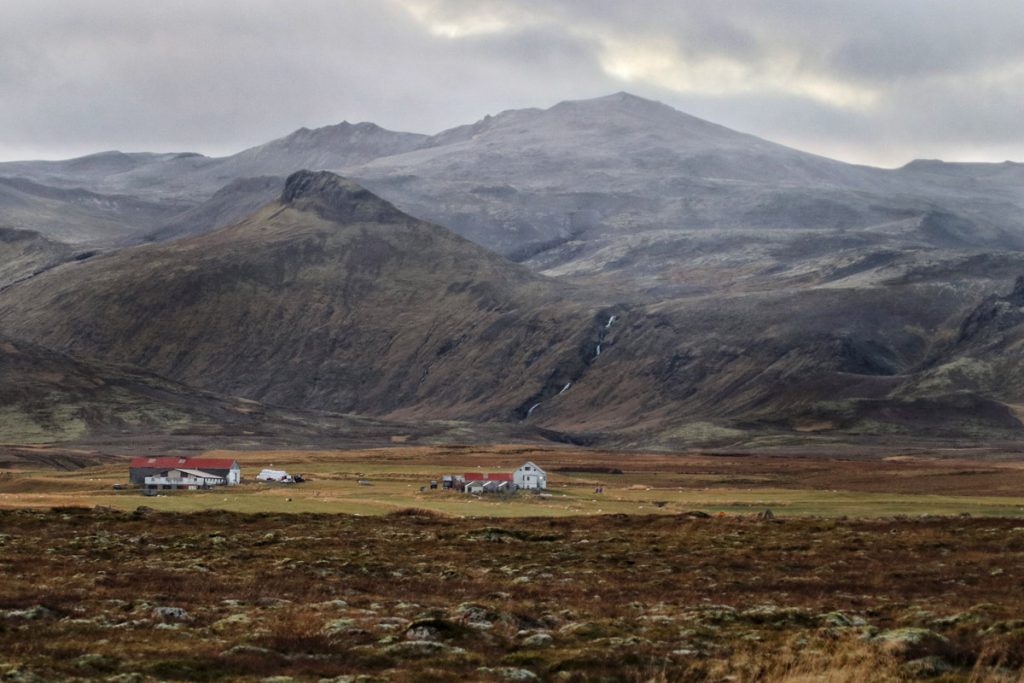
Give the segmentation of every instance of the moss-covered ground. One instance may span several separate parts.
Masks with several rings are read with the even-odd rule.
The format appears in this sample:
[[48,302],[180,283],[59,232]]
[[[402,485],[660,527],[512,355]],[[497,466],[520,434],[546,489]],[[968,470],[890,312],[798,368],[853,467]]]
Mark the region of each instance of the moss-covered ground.
[[174,513],[58,508],[0,512],[0,676],[7,680],[325,680],[454,681],[468,680],[637,681],[891,681],[917,679],[952,681],[1018,681],[1024,661],[1024,527],[1016,520],[960,517],[894,520],[615,515],[559,518],[457,519],[411,509],[380,516],[305,514]]

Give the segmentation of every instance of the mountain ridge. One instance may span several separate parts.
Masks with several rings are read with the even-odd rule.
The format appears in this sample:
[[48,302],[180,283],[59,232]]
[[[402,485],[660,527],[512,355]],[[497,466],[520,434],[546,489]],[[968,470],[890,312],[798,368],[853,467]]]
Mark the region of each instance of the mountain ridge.
[[[18,172],[35,181],[107,192],[132,192],[161,201],[189,202],[179,217],[164,221],[174,229],[148,231],[154,236],[191,234],[226,224],[209,217],[183,229],[191,211],[243,177],[285,176],[301,168],[332,171],[354,179],[408,213],[447,226],[466,237],[506,255],[546,252],[542,262],[530,264],[542,270],[587,270],[586,261],[603,248],[630,249],[628,232],[638,228],[652,235],[665,230],[762,230],[765,216],[774,216],[773,226],[813,227],[819,220],[828,228],[880,231],[895,218],[937,210],[958,216],[1015,249],[1024,246],[1024,195],[1010,170],[983,174],[966,195],[959,171],[924,172],[920,163],[890,170],[848,164],[791,148],[727,128],[629,93],[561,102],[547,108],[513,109],[432,135],[389,131],[369,122],[298,129],[285,136],[225,157],[213,158],[184,154],[125,154],[126,172],[97,176],[91,186],[77,170],[61,180],[57,168],[91,164],[86,157],[65,162],[46,162],[33,173],[31,162],[0,163],[0,176]],[[241,209],[224,209],[224,216],[235,219],[254,206],[256,197],[239,198]],[[587,241],[571,251],[550,246]],[[258,199],[274,199],[270,187]]]
[[[424,139],[357,123],[295,132],[231,163],[192,156],[92,159],[83,165],[136,166],[109,177],[163,197],[209,197],[162,224],[153,243],[63,263],[0,292],[0,313],[11,334],[84,358],[125,362],[206,390],[308,410],[357,411],[394,419],[462,419],[503,422],[668,448],[745,439],[876,438],[932,433],[948,438],[1019,435],[1018,345],[1024,326],[1012,301],[995,295],[1024,270],[1024,189],[1018,164],[975,167],[921,162],[893,170],[854,166],[785,148],[625,93],[538,109],[512,110]],[[235,172],[331,156],[356,159],[340,175],[324,168],[237,180]],[[370,140],[366,148],[328,149],[335,142],[357,138]],[[391,144],[401,151],[361,160]],[[978,331],[956,344],[965,326]]]
[[[563,355],[574,353],[591,315],[587,304],[559,304],[579,292],[504,260],[441,227],[409,217],[348,181],[324,173],[298,172],[289,179],[281,198],[236,224],[204,235],[135,247],[43,274],[0,294],[0,312],[14,335],[78,356],[127,362],[196,387],[297,408],[411,417],[507,416],[535,391],[536,374],[552,373]],[[462,382],[449,381],[473,366],[479,368]],[[508,367],[510,359],[519,359],[524,366]]]
[[[1024,396],[1005,390],[993,397],[984,381],[964,393],[932,377],[948,370],[921,369],[936,341],[954,333],[970,310],[973,289],[928,282],[901,286],[898,300],[884,287],[826,287],[617,303],[615,291],[596,291],[539,276],[443,228],[409,216],[354,182],[327,172],[300,171],[286,179],[280,197],[234,225],[174,241],[144,245],[61,266],[0,292],[0,313],[11,335],[79,357],[127,363],[200,389],[301,410],[351,412],[398,420],[453,419],[487,423],[517,423],[586,440],[669,448],[750,438],[805,439],[805,425],[816,425],[818,439],[849,431],[880,439],[887,433],[912,436],[917,424],[951,437],[984,431],[1009,439],[1023,429],[1008,407]],[[943,354],[941,366],[956,368],[966,353],[956,348]]]

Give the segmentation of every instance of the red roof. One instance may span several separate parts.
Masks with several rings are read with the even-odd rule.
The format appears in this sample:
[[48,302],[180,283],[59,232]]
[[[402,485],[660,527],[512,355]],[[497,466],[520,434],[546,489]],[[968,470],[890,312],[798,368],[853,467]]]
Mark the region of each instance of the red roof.
[[184,467],[192,469],[230,469],[236,461],[232,459],[218,459],[171,457],[133,457],[130,464],[130,468],[173,468]]
[[513,481],[513,474],[509,473],[490,473],[486,474],[480,473],[465,473],[464,476],[465,481]]

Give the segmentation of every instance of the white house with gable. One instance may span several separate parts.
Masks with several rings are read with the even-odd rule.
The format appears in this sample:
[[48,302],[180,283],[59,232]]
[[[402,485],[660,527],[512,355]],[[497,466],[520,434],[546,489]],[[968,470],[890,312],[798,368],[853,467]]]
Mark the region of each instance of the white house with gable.
[[530,460],[518,468],[513,474],[513,481],[517,488],[537,490],[542,490],[547,488],[547,475],[545,471]]

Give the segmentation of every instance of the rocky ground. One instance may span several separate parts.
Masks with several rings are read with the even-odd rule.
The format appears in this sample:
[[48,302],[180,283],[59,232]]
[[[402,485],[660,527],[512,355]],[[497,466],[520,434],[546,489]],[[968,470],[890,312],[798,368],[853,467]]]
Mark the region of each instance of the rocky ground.
[[444,518],[414,509],[376,518],[341,515],[241,515],[213,511],[188,515],[65,508],[0,512],[0,680],[328,680],[335,681],[582,680],[639,681],[868,680],[1019,681],[1024,663],[1024,527],[1019,520],[960,517],[868,521],[687,515],[498,520]]

